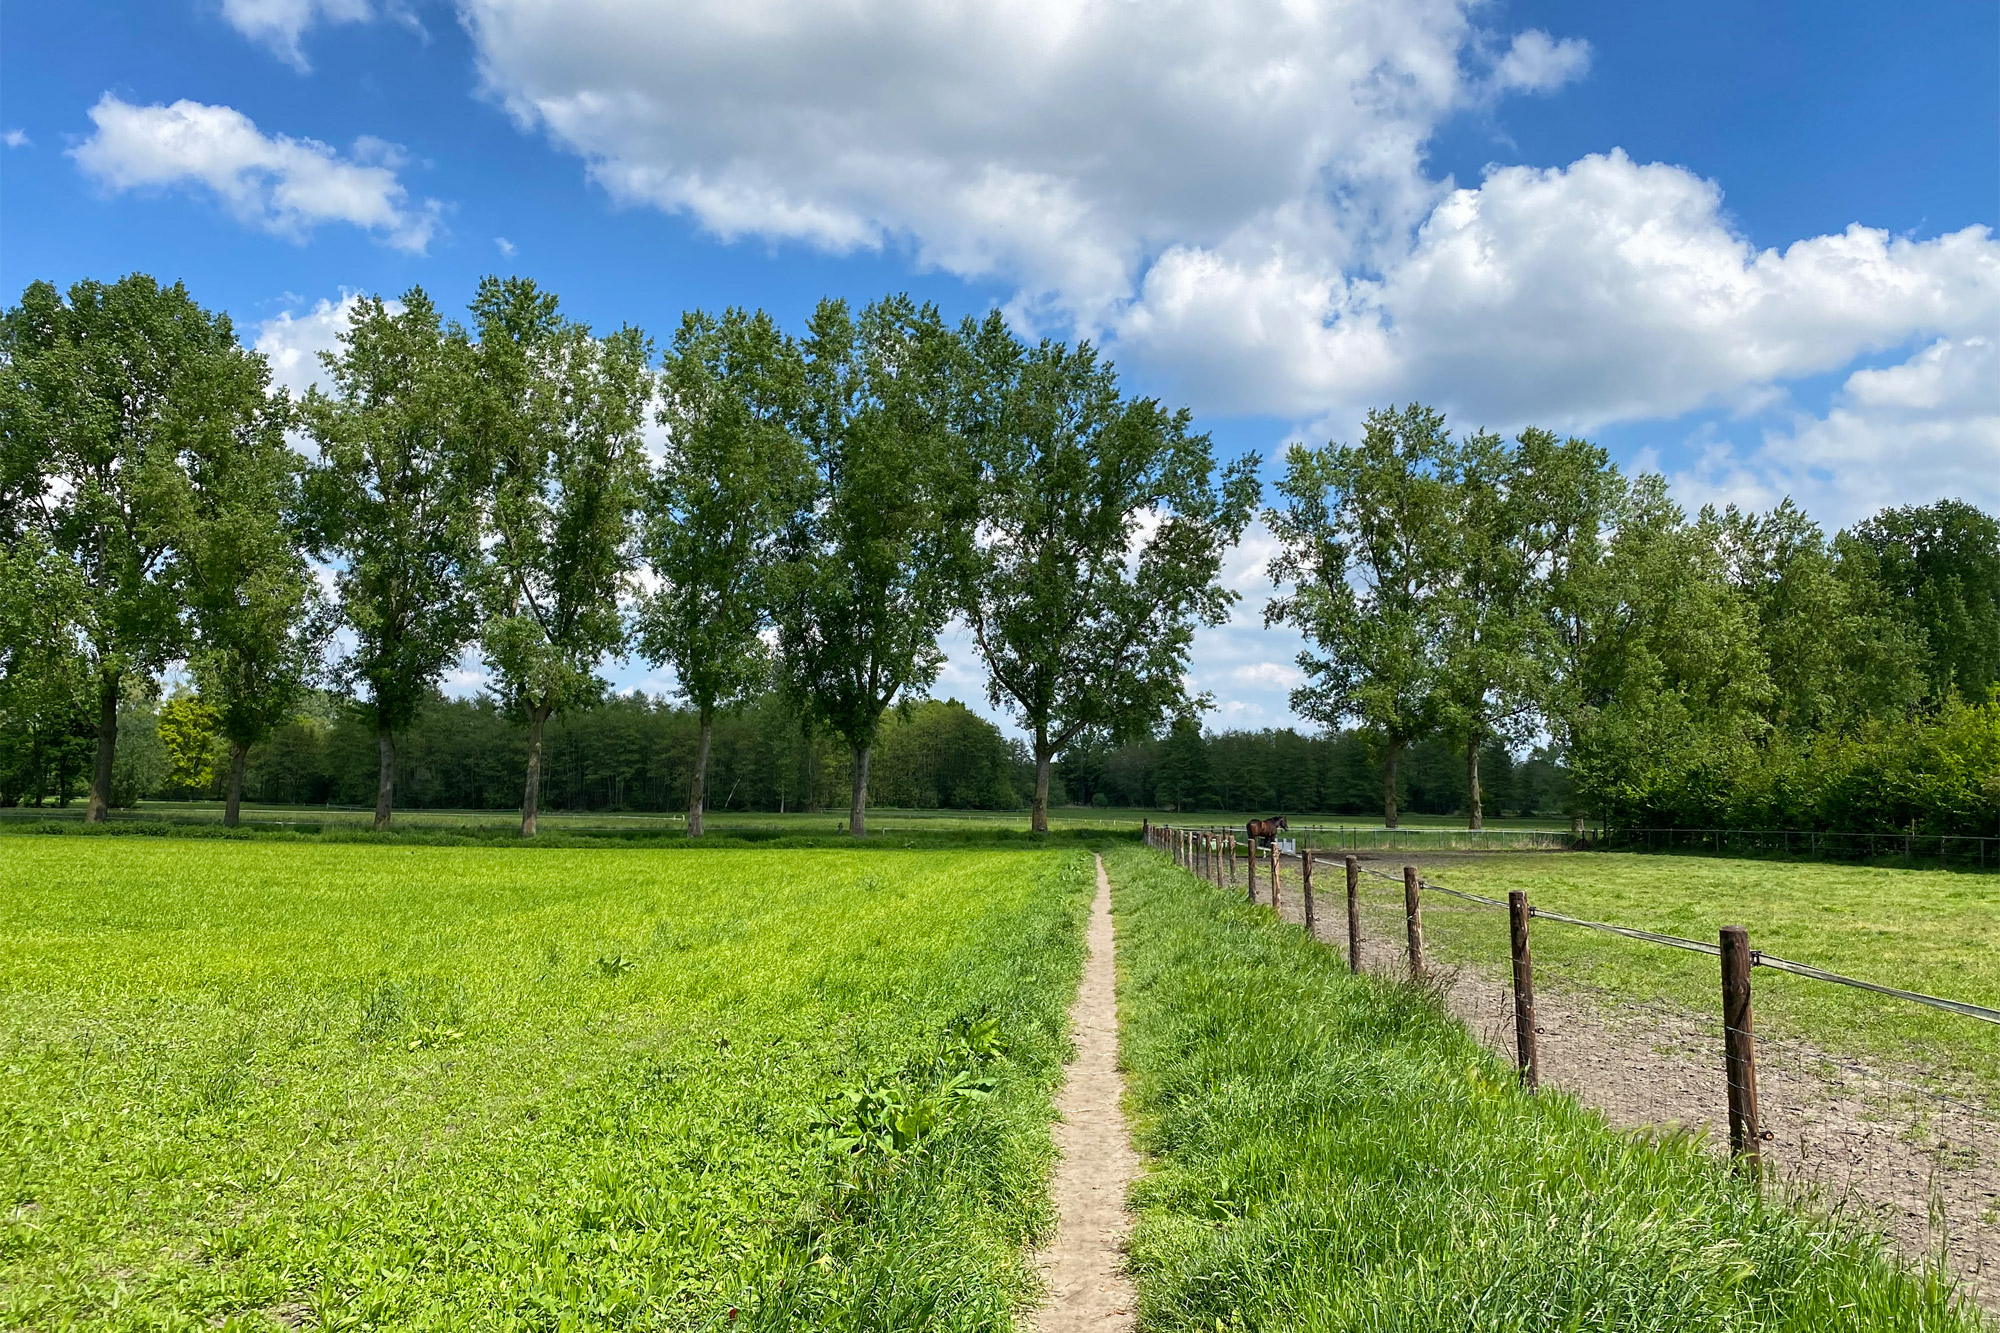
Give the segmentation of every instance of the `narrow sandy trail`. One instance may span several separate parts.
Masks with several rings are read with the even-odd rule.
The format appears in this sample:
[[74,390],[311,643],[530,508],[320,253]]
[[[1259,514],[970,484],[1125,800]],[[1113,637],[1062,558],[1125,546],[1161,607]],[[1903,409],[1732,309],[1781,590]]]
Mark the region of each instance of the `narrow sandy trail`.
[[1096,861],[1097,888],[1087,931],[1088,957],[1079,991],[1069,1014],[1077,1054],[1056,1102],[1060,1117],[1053,1131],[1061,1156],[1052,1186],[1060,1220],[1054,1245],[1041,1256],[1049,1295],[1034,1324],[1039,1333],[1070,1333],[1074,1330],[1128,1330],[1134,1327],[1134,1293],[1123,1268],[1124,1242],[1130,1226],[1125,1193],[1140,1169],[1121,1104],[1123,1081],[1118,1069],[1114,937],[1108,878],[1100,856]]

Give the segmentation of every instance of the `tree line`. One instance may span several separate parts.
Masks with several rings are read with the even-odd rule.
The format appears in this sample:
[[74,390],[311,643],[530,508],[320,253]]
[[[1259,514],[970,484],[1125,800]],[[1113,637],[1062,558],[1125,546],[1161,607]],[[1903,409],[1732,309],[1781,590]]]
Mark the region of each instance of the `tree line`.
[[[1358,730],[1309,737],[1291,729],[1206,733],[1190,718],[1157,738],[1071,747],[1053,766],[1051,804],[1184,810],[1278,810],[1346,816],[1372,812],[1383,788],[1380,755]],[[685,809],[699,749],[699,715],[670,698],[634,692],[554,718],[547,727],[541,780],[544,807],[571,812],[646,812]],[[870,801],[903,809],[1022,809],[1032,804],[1037,772],[1027,747],[957,701],[930,699],[887,714],[870,766]],[[718,811],[816,811],[843,799],[851,781],[849,754],[810,737],[782,695],[771,691],[713,720],[709,761],[710,807]],[[512,809],[526,749],[526,726],[489,696],[456,699],[438,695],[426,702],[399,738],[399,806],[438,809]],[[376,777],[374,735],[361,709],[318,691],[249,755],[241,782],[244,800],[283,805],[357,806],[373,800]],[[217,799],[228,779],[229,755],[213,710],[191,691],[180,689],[158,702],[129,696],[121,706],[112,801]],[[1494,743],[1483,758],[1482,782],[1490,809],[1513,815],[1559,815],[1566,809],[1567,772],[1545,751],[1520,759]],[[1433,736],[1413,746],[1400,768],[1400,805],[1419,814],[1448,815],[1465,809],[1464,769],[1445,742]]]
[[[551,739],[608,705],[604,664],[628,652],[672,671],[690,732],[688,829],[702,831],[719,737],[742,717],[786,718],[788,748],[815,755],[802,796],[838,771],[860,836],[884,730],[935,683],[947,621],[968,625],[995,704],[1020,724],[1035,828],[1055,798],[1346,810],[1364,772],[1391,827],[1408,799],[1436,805],[1439,746],[1457,754],[1452,798],[1478,828],[1499,766],[1510,770],[1501,805],[1632,823],[1918,824],[1930,831],[1992,831],[2000,803],[2000,525],[1963,501],[1889,510],[1830,538],[1789,500],[1766,513],[1676,507],[1658,475],[1624,476],[1594,443],[1545,431],[1456,433],[1421,403],[1369,413],[1358,443],[1291,447],[1265,509],[1252,455],[1221,463],[1187,413],[1123,391],[1090,345],[1021,341],[997,314],[956,322],[898,295],[858,308],[829,299],[793,334],[761,311],[688,312],[663,348],[634,327],[594,333],[526,278],[484,279],[462,320],[447,319],[422,290],[359,302],[316,387],[298,400],[272,385],[266,361],[184,291],[136,274],[113,283],[33,284],[0,327],[0,801],[86,782],[88,819],[103,819],[117,784],[121,710],[154,698],[168,664],[184,662],[203,713],[159,713],[160,727],[205,724],[220,738],[226,822],[235,822],[252,758],[325,692],[342,700],[340,790],[352,793],[355,728],[371,737],[376,826],[392,821],[399,781],[423,783],[405,753],[468,648],[486,667],[486,716],[519,728],[519,741],[492,739],[474,804],[494,803],[496,755],[512,764],[524,835],[534,833]],[[1203,735],[1184,677],[1195,627],[1222,623],[1236,597],[1218,578],[1223,555],[1260,512],[1278,542],[1265,618],[1306,638],[1291,705],[1325,734],[1257,742]],[[595,789],[563,778],[565,800],[596,803]],[[624,765],[627,792],[665,779]]]
[[[571,812],[684,812],[700,742],[699,714],[665,695],[610,694],[599,705],[554,716],[545,729],[541,781],[543,808]],[[1023,809],[1034,788],[1033,764],[1024,746],[956,700],[929,699],[887,713],[870,765],[870,803],[916,809]],[[517,808],[527,744],[526,723],[489,695],[460,699],[437,695],[424,703],[398,738],[398,809],[500,810]],[[846,804],[851,755],[806,732],[781,695],[768,693],[714,719],[710,735],[708,805],[713,811],[811,812]],[[245,802],[353,807],[373,804],[377,778],[376,739],[366,711],[326,692],[317,692],[248,756],[241,782]],[[211,800],[221,796],[228,772],[227,744],[214,730],[214,713],[192,691],[178,690],[158,702],[130,697],[122,706],[112,800],[126,806],[136,799]]]
[[1529,428],[1510,441],[1485,431],[1454,435],[1439,412],[1417,404],[1369,413],[1359,444],[1291,447],[1267,517],[1281,550],[1270,566],[1281,592],[1266,608],[1266,623],[1294,625],[1307,638],[1293,709],[1328,726],[1358,725],[1382,756],[1384,822],[1396,825],[1399,764],[1411,746],[1428,737],[1447,739],[1462,757],[1469,825],[1480,827],[1484,756],[1540,740],[1569,768],[1569,813],[1624,825],[1897,828],[1994,834],[2000,821],[2000,523],[1962,500],[1886,510],[1831,538],[1789,499],[1765,513],[1707,506],[1690,518],[1656,474],[1627,478],[1590,442]]
[[422,290],[359,302],[317,386],[297,401],[271,383],[268,364],[182,288],[134,274],[114,283],[34,284],[0,322],[0,532],[0,723],[14,769],[44,773],[90,739],[88,820],[102,820],[112,799],[122,700],[153,694],[167,665],[182,660],[227,749],[225,822],[236,822],[249,757],[323,685],[351,699],[374,735],[376,827],[393,819],[399,746],[464,650],[477,647],[495,708],[523,722],[522,834],[535,833],[548,724],[605,700],[604,663],[629,650],[672,670],[698,730],[688,829],[701,833],[715,720],[769,690],[785,699],[806,741],[845,751],[852,833],[864,834],[872,758],[889,712],[924,695],[943,665],[937,635],[954,615],[972,625],[994,702],[1028,735],[1034,827],[1044,829],[1054,757],[1081,740],[1139,735],[1197,708],[1181,684],[1195,625],[1220,623],[1233,599],[1216,574],[1259,499],[1254,456],[1221,463],[1186,411],[1127,394],[1091,346],[1019,340],[997,313],[948,325],[936,309],[896,295],[860,308],[823,300],[797,336],[760,311],[689,312],[664,349],[631,326],[601,335],[563,314],[555,296],[523,278],[482,280],[464,322],[446,319]]

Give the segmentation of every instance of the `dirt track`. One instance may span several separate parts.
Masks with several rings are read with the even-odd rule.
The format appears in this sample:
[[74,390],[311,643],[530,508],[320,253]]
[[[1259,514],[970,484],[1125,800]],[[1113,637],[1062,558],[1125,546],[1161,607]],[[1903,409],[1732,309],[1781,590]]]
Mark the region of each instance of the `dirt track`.
[[1039,1333],[1071,1333],[1078,1330],[1128,1330],[1134,1327],[1134,1294],[1124,1267],[1124,1245],[1130,1224],[1125,1195],[1139,1168],[1122,1108],[1123,1080],[1119,1071],[1113,924],[1108,879],[1100,857],[1096,865],[1097,889],[1087,933],[1089,953],[1078,995],[1069,1012],[1076,1053],[1057,1101],[1060,1118],[1053,1133],[1061,1156],[1052,1186],[1059,1219],[1056,1241],[1040,1258],[1049,1295],[1034,1324]]

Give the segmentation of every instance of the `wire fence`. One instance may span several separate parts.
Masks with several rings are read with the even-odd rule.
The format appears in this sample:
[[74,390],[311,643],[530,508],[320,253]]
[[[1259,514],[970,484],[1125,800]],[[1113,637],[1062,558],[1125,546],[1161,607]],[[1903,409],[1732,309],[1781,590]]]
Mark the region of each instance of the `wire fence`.
[[1905,861],[1934,861],[1947,866],[1985,870],[2000,869],[2000,837],[1926,834],[1911,832],[1825,832],[1812,830],[1692,828],[1611,828],[1602,832],[1595,845],[1608,849],[1858,861],[1897,859]]
[[[1943,1264],[1972,1300],[2000,1313],[2000,1064],[1982,1054],[1999,1048],[2000,1008],[1891,986],[1760,951],[1740,927],[1724,927],[1713,941],[1548,911],[1517,891],[1502,899],[1441,882],[1440,867],[1369,849],[1245,845],[1241,830],[1149,828],[1147,841],[1193,873],[1295,922],[1345,956],[1354,969],[1431,985],[1483,1041],[1515,1062],[1525,1083],[1572,1093],[1625,1129],[1696,1134],[1776,1190],[1861,1215],[1915,1262]],[[1922,1066],[1856,1055],[1854,1043],[1806,1040],[1830,1022],[1873,1034],[1872,1051],[1893,1043]],[[1761,1032],[1753,1015],[1760,1006],[1779,1021]]]
[[1444,851],[1567,850],[1579,845],[1572,835],[1562,830],[1522,828],[1466,829],[1442,828],[1400,828],[1299,824],[1285,829],[1287,839],[1305,838],[1324,851]]

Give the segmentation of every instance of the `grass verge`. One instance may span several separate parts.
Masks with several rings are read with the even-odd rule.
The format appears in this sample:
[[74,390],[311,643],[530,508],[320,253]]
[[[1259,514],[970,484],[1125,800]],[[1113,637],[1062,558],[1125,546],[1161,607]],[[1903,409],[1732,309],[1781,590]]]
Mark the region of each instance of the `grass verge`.
[[1087,854],[1057,851],[524,850],[146,838],[14,838],[0,863],[0,1328],[782,1329],[1002,1329],[1034,1289],[1022,1247],[1049,1228],[1049,1128],[1092,881]]
[[1155,1162],[1135,1194],[1138,1221],[1131,1249],[1145,1330],[1544,1330],[1968,1330],[1979,1326],[1936,1278],[1900,1268],[1851,1227],[1765,1202],[1686,1140],[1649,1141],[1617,1133],[1564,1095],[1523,1095],[1511,1075],[1424,991],[1349,975],[1337,955],[1145,850],[1123,848],[1107,856],[1118,914],[1122,1045],[1142,1146]]

